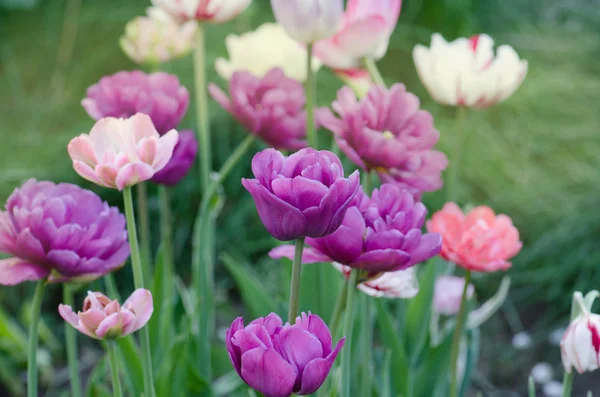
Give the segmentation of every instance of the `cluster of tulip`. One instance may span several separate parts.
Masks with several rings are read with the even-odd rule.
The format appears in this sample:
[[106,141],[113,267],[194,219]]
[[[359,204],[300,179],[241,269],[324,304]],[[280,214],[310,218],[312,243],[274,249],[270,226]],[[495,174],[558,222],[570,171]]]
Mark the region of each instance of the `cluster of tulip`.
[[[419,292],[416,266],[439,255],[449,263],[447,274],[436,279],[432,306],[436,315],[455,316],[447,395],[454,397],[458,394],[460,344],[474,290],[470,272],[492,272],[508,269],[522,245],[510,218],[482,205],[464,212],[454,201],[462,139],[457,134],[455,150],[450,159],[435,148],[440,136],[431,114],[420,107],[420,100],[400,83],[387,87],[374,62],[383,58],[400,14],[401,0],[348,0],[345,12],[342,0],[271,0],[276,23],[268,23],[251,32],[226,38],[229,59],[217,59],[216,72],[229,83],[228,94],[205,79],[204,24],[227,22],[246,9],[252,0],[154,0],[146,15],[129,22],[120,44],[129,58],[155,72],[124,71],[103,78],[89,89],[81,105],[96,122],[90,132],[73,139],[67,147],[76,172],[91,183],[123,192],[125,216],[93,193],[70,184],[29,180],[13,192],[0,215],[0,250],[13,256],[0,262],[0,284],[9,285],[38,280],[30,332],[28,384],[30,397],[37,396],[36,352],[38,323],[44,288],[48,283],[85,283],[104,277],[108,286],[114,283],[111,273],[123,266],[130,254],[136,290],[123,305],[99,292],[88,292],[82,311],[75,313],[69,303],[59,306],[60,315],[73,327],[89,337],[112,342],[140,329],[143,396],[156,396],[150,341],[147,326],[154,309],[151,290],[144,289],[150,275],[150,246],[147,234],[146,180],[159,185],[163,219],[163,299],[168,300],[174,271],[170,240],[168,187],[178,183],[194,164],[199,149],[202,196],[194,236],[192,291],[202,307],[190,314],[190,324],[203,345],[201,363],[210,377],[210,341],[214,331],[213,228],[209,204],[221,182],[257,138],[268,146],[252,159],[253,179],[242,180],[267,231],[278,240],[296,242],[271,249],[270,257],[293,259],[287,324],[275,312],[245,324],[241,317],[234,320],[224,338],[232,365],[244,382],[267,397],[286,397],[338,390],[342,397],[357,396],[351,385],[351,349],[342,347],[351,341],[356,288],[372,297],[413,299]],[[494,55],[493,40],[484,34],[448,42],[435,33],[429,48],[419,45],[412,52],[420,79],[434,101],[456,107],[459,114],[470,108],[486,108],[507,99],[523,83],[528,67],[510,46],[500,46]],[[571,368],[581,372],[600,367],[600,317],[590,313],[597,293],[575,294],[573,322],[560,343],[565,367],[565,396],[570,395]],[[329,263],[346,279],[334,323],[328,325],[315,313],[298,313],[302,264]],[[250,133],[217,174],[213,173],[207,105],[208,93]],[[185,55],[194,49],[198,137],[191,131],[175,131],[188,108],[189,94],[174,75],[158,72],[162,63]],[[315,108],[315,74],[324,64],[345,82],[330,108]],[[448,203],[428,220],[422,194],[442,189],[442,172],[449,166]],[[117,345],[107,343],[113,378],[113,395],[122,396]],[[339,353],[341,357],[341,377],[321,389]],[[77,363],[70,361],[72,396],[80,396]],[[331,132],[333,151],[320,150],[324,136],[316,131],[321,127]],[[358,169],[346,177],[339,154],[343,153]],[[132,186],[136,186],[141,246],[135,222]],[[455,265],[464,269],[465,279],[451,275]],[[343,336],[334,347],[333,340],[340,332]]]

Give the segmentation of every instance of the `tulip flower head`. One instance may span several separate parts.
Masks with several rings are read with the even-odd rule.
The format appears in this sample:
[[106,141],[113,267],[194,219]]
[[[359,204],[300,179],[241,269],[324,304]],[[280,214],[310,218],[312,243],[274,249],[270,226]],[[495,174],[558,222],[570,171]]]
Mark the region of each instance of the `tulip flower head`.
[[389,40],[398,20],[401,7],[401,0],[348,0],[347,8],[342,20],[341,28],[332,37],[315,43],[315,55],[327,66],[336,70],[344,70],[362,68],[365,57],[377,60],[381,59],[387,51]]
[[319,109],[317,113],[317,121],[335,134],[336,142],[343,152],[357,165],[367,171],[373,170],[378,172],[383,182],[394,183],[402,188],[409,189],[418,199],[422,192],[434,191],[442,187],[441,173],[448,164],[447,158],[443,153],[432,149],[439,140],[439,132],[435,129],[431,114],[419,108],[419,98],[408,92],[402,84],[396,84],[389,89],[382,87],[372,87],[363,99],[357,100],[355,93],[348,87],[342,88],[338,93],[337,100],[331,106],[338,115],[338,119],[330,109]]
[[172,157],[173,151],[178,139],[178,134],[177,130],[172,130],[161,137],[154,127],[149,116],[139,113],[127,119],[120,119],[109,117],[99,120],[94,126],[89,134],[84,134],[72,139],[68,146],[68,152],[71,157],[75,171],[84,178],[99,185],[120,190],[152,178],[154,174],[163,169]]
[[443,242],[441,254],[443,258],[469,270],[481,272],[492,272],[511,268],[511,263],[507,261],[520,251],[522,244],[519,238],[519,232],[513,225],[510,217],[503,215],[496,215],[493,210],[485,206],[476,207],[466,214],[454,203],[447,203],[442,210],[435,213],[427,224],[428,231],[440,233],[443,237]]
[[209,91],[212,96],[225,110],[233,115],[249,132],[265,141],[268,145],[278,149],[289,150],[297,150],[307,146],[305,139],[306,133],[305,95],[302,85],[296,80],[286,77],[282,69],[276,68],[270,71],[262,78],[258,78],[247,72],[235,72],[232,76],[229,86],[230,98],[214,84],[209,84]]
[[[421,233],[427,211],[423,204],[414,200],[413,196],[406,190],[400,190],[396,185],[384,184],[379,189],[375,189],[370,198],[360,190],[345,216],[341,226],[331,235],[320,238],[307,238],[302,260],[303,263],[334,262],[353,268],[361,269],[373,275],[383,272],[394,272],[407,269],[438,254],[442,244],[440,233]],[[293,246],[280,246],[270,251],[270,256],[276,258],[284,257],[293,258]]]
[[447,42],[441,35],[436,33],[432,37],[430,49],[419,44],[413,49],[413,56],[419,77],[433,99],[439,103],[447,105],[477,108],[486,108],[507,99],[516,91],[523,81],[527,73],[528,65],[527,61],[521,60],[515,50],[507,45],[499,46],[495,55],[493,51],[494,42],[492,38],[484,34],[474,36],[468,39],[460,38],[452,42]]
[[252,169],[256,179],[242,179],[242,183],[253,197],[260,217],[267,230],[276,238],[283,241],[307,237],[323,237],[335,232],[341,225],[347,210],[359,188],[359,175],[358,170],[345,179],[342,165],[338,157],[327,151],[318,151],[308,147],[286,157],[280,152],[273,149],[267,149],[255,155],[252,161]]
[[87,97],[82,100],[82,105],[91,117],[96,121],[106,117],[127,118],[139,113],[147,114],[151,119],[158,133],[162,135],[177,127],[187,110],[189,102],[189,94],[186,88],[182,86],[176,76],[161,72],[157,73],[147,74],[140,71],[122,71],[110,76],[103,77],[98,83],[88,88]]
[[46,182],[39,182],[34,179],[30,179],[12,193],[6,202],[6,210],[0,212],[0,252],[11,254],[12,258],[0,260],[0,285],[11,285],[48,278],[48,282],[81,281],[91,281],[122,267],[130,254],[124,217],[116,207],[111,207],[94,193],[71,184]]
[[332,36],[337,30],[341,22],[343,11],[343,0],[271,0],[272,9],[276,20],[280,23],[291,38],[299,42],[308,44],[322,39],[326,39]]
[[244,327],[243,318],[237,318],[226,332],[226,344],[230,359],[239,376],[251,387],[269,397],[288,397],[293,394],[302,395],[309,395],[315,392],[324,382],[340,350],[344,346],[345,338],[340,340],[333,349],[332,336],[327,326],[321,318],[310,313],[299,316],[294,325],[287,324],[283,325],[280,317],[273,312],[266,317],[257,319]]
[[153,7],[147,10],[148,15],[156,19],[179,23],[183,23],[192,20],[196,20],[201,22],[224,23],[234,18],[246,9],[250,4],[252,0],[152,0]]
[[573,368],[580,374],[597,370],[600,366],[600,315],[591,313],[591,309],[595,299],[599,295],[598,291],[592,291],[586,295],[585,300],[580,292],[575,292],[573,302],[572,320],[561,339],[560,345],[562,360],[566,372],[571,373]]
[[74,312],[71,306],[60,304],[59,309],[60,316],[81,333],[93,338],[103,340],[112,340],[124,337],[144,327],[150,319],[153,312],[153,303],[151,291],[143,289],[137,289],[125,302],[122,307],[117,300],[112,300],[99,292],[89,292],[83,303],[83,310],[77,313]]
[[126,25],[125,33],[120,40],[120,45],[122,49],[129,58],[140,65],[155,65],[169,61],[187,55],[191,50],[193,46],[197,25],[196,21],[189,21],[181,25],[175,23],[167,22],[144,16],[135,18]]
[[[461,277],[451,276],[440,276],[436,281],[433,302],[433,308],[435,312],[448,316],[456,315],[459,311],[461,304],[463,291],[465,284],[465,279]],[[474,288],[472,284],[469,284],[467,291],[467,299],[471,298],[474,292]]]
[[[386,272],[377,274],[365,280],[360,280],[356,287],[364,293],[370,296],[378,298],[399,299],[410,299],[415,297],[419,291],[418,281],[415,269],[416,268],[412,267],[405,270],[401,270],[392,272]],[[347,280],[349,278],[352,268],[333,261],[332,266],[342,273]]]
[[193,131],[189,130],[184,130],[179,133],[179,138],[172,155],[171,159],[163,169],[154,174],[151,180],[155,183],[170,186],[177,185],[188,173],[194,164],[198,150],[198,143]]
[[[307,75],[306,65],[307,59],[307,52],[300,44],[289,37],[281,25],[273,23],[265,23],[255,30],[238,36],[233,34],[228,35],[225,42],[229,56],[229,60],[218,58],[215,64],[215,68],[220,77],[229,81],[234,73],[244,71],[248,72],[257,78],[261,78],[274,68],[280,68],[284,73],[286,77],[302,82],[306,81]],[[313,71],[316,72],[322,64],[315,58],[312,63]]]

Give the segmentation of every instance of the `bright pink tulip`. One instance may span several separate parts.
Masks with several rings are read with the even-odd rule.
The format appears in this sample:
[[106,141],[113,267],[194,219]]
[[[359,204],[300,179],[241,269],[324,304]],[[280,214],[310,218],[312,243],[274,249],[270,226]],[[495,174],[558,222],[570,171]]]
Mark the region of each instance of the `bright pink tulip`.
[[149,320],[153,312],[153,303],[151,291],[143,289],[137,289],[125,302],[122,306],[115,300],[111,300],[100,292],[89,292],[84,301],[83,310],[76,314],[71,306],[60,304],[59,309],[60,316],[81,333],[96,339],[119,339],[144,327]]
[[367,57],[377,60],[383,57],[387,51],[389,39],[396,25],[400,12],[401,0],[349,0],[343,19],[342,27],[335,35],[328,39],[319,41],[315,45],[315,53],[322,62],[330,68],[344,70],[362,67],[363,58]]
[[475,207],[466,216],[455,203],[447,203],[441,210],[435,213],[427,224],[428,231],[441,233],[443,240],[441,255],[444,259],[455,263],[465,269],[482,272],[491,272],[511,268],[511,263],[507,261],[516,255],[522,247],[522,243],[519,239],[519,233],[508,216],[504,215],[496,215],[493,210],[486,206]]
[[89,134],[83,134],[71,140],[68,146],[68,152],[72,159],[75,171],[84,178],[99,185],[121,190],[127,187],[152,178],[156,172],[162,170],[172,157],[173,151],[178,139],[178,134],[177,130],[172,130],[161,137],[155,128],[149,116],[139,113],[127,119],[120,119],[109,117],[101,119],[96,123]]

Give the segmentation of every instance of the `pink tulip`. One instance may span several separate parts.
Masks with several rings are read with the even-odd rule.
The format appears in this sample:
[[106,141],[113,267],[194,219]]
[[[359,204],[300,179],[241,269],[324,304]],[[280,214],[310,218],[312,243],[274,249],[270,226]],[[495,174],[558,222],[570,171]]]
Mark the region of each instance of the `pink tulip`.
[[123,337],[140,329],[148,322],[153,312],[153,304],[151,291],[137,288],[122,306],[115,300],[111,300],[100,292],[89,292],[84,301],[83,310],[76,314],[71,306],[60,304],[59,309],[60,316],[81,333],[96,339],[117,339]]
[[400,12],[401,0],[349,0],[341,28],[335,35],[328,39],[319,41],[315,45],[315,53],[320,60],[330,68],[344,70],[362,67],[363,58],[371,58],[377,60],[383,57],[387,51],[389,39],[396,25]]
[[[433,301],[433,308],[435,312],[448,316],[456,315],[459,312],[462,301],[462,295],[465,284],[465,279],[461,277],[445,275],[438,278],[435,283],[435,289]],[[474,292],[474,288],[472,284],[469,284],[467,291],[467,296],[470,300]]]
[[455,203],[447,203],[442,210],[435,213],[427,224],[428,231],[442,233],[443,241],[441,255],[444,259],[455,263],[465,269],[482,272],[491,272],[511,268],[511,263],[507,261],[520,251],[522,243],[519,239],[519,232],[513,225],[510,217],[503,215],[496,215],[493,210],[485,206],[476,207],[465,215]]
[[73,166],[76,172],[84,178],[99,185],[121,190],[125,188],[150,179],[168,163],[172,156],[174,148],[178,140],[178,134],[177,130],[171,130],[161,137],[155,128],[149,116],[139,113],[127,119],[120,119],[109,117],[101,119],[96,123],[89,134],[83,134],[71,140],[68,146],[68,151],[73,161]]

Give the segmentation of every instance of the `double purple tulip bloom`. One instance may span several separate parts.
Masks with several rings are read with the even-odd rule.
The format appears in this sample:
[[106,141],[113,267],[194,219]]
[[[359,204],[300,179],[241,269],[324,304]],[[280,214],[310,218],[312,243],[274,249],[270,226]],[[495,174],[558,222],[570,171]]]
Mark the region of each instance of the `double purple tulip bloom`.
[[319,316],[302,313],[294,325],[287,324],[283,325],[280,317],[273,312],[266,317],[257,319],[244,328],[243,317],[236,319],[226,333],[227,348],[232,364],[242,379],[251,387],[269,397],[288,397],[292,394],[307,395],[314,393],[324,382],[340,350],[344,344],[345,338],[340,340],[332,350],[332,336],[327,326]]

